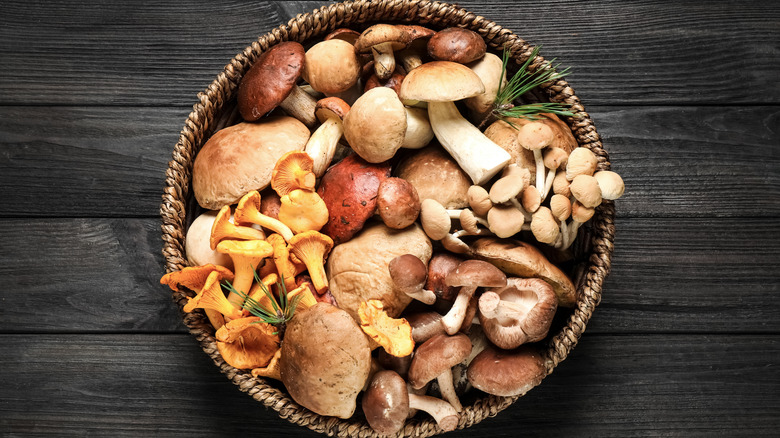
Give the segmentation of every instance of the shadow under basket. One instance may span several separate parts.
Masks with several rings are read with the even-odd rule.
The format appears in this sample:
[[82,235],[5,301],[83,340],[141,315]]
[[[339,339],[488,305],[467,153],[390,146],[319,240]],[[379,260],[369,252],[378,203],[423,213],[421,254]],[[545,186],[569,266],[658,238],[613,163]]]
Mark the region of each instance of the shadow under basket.
[[[462,27],[475,31],[483,37],[491,51],[500,54],[504,47],[509,48],[515,67],[525,62],[534,48],[510,31],[492,22],[456,6],[440,2],[400,1],[359,1],[330,4],[310,13],[300,15],[265,34],[232,59],[206,90],[198,94],[198,100],[184,124],[166,173],[166,184],[161,203],[163,251],[167,273],[188,266],[183,245],[187,228],[200,209],[191,192],[191,175],[194,159],[201,146],[215,131],[239,121],[235,106],[235,95],[241,78],[260,54],[280,42],[297,41],[305,45],[337,28],[346,27],[361,30],[374,23],[413,23],[433,28]],[[614,235],[614,203],[606,200],[597,210],[588,225],[581,228],[574,250],[574,262],[570,271],[578,292],[577,305],[572,309],[560,309],[566,311],[541,344],[547,376],[565,358],[577,343],[601,297],[602,287],[610,269]],[[182,292],[173,292],[173,297],[183,314],[183,321],[220,370],[240,389],[290,422],[330,436],[349,437],[381,436],[372,430],[359,413],[347,420],[318,415],[297,404],[278,382],[253,377],[249,370],[239,370],[227,364],[217,350],[213,328],[200,310],[188,314],[182,311],[188,296]],[[551,101],[569,104],[575,116],[566,119],[579,145],[593,151],[598,159],[598,170],[608,170],[610,166],[608,155],[590,118],[572,89],[564,79],[542,85],[539,91]],[[467,399],[457,428],[467,428],[507,408],[521,396],[503,397],[484,394]],[[442,432],[431,418],[419,415],[407,421],[399,436],[431,436]],[[529,70],[534,71],[544,65],[544,59],[538,55],[529,65]]]

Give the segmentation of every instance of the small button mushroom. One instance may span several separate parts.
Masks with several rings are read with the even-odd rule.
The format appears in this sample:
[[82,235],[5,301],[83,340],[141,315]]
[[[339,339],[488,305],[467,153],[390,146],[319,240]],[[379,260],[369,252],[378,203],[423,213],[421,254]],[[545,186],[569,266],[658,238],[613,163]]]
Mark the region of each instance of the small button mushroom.
[[390,159],[403,144],[407,126],[407,117],[405,109],[394,90],[382,87],[370,89],[358,99],[344,118],[344,134],[352,149],[362,158],[371,163],[379,163]]
[[545,179],[545,183],[544,188],[541,194],[541,199],[546,199],[549,192],[552,187],[557,170],[565,166],[568,159],[568,155],[565,150],[557,147],[550,146],[543,151],[543,158],[544,166],[549,169],[547,177]]
[[458,412],[448,403],[430,396],[418,395],[409,392],[405,380],[396,372],[389,370],[376,372],[362,399],[362,408],[367,421],[373,430],[379,434],[386,435],[393,435],[399,432],[403,427],[410,411],[415,409],[424,411],[433,417],[439,427],[444,431],[451,431],[455,429],[459,420]]
[[391,260],[387,267],[394,284],[399,290],[413,298],[426,304],[431,305],[436,301],[436,295],[430,290],[424,288],[427,278],[427,268],[423,262],[417,257],[411,254],[404,254]]
[[558,238],[560,234],[560,228],[549,208],[542,206],[533,215],[530,225],[530,229],[537,241],[552,245]]
[[345,41],[336,39],[319,42],[307,50],[305,54],[305,64],[303,72],[303,77],[314,89],[327,95],[335,94],[347,91],[356,83],[359,77],[361,68],[353,45]]
[[219,243],[217,246],[218,251],[229,255],[233,261],[235,269],[235,274],[231,292],[227,298],[230,302],[240,308],[244,302],[244,298],[241,294],[247,295],[250,291],[255,275],[255,269],[264,259],[273,256],[273,248],[266,240],[250,240],[246,241],[226,240]]
[[315,192],[306,190],[296,189],[281,197],[281,204],[279,212],[279,220],[290,228],[295,234],[307,231],[319,231],[328,222],[329,216],[327,206],[320,196]]
[[261,54],[241,80],[237,93],[237,100],[239,111],[243,119],[249,122],[256,121],[268,113],[278,105],[288,114],[304,123],[307,127],[311,128],[317,123],[314,114],[316,100],[309,95],[296,85],[303,72],[305,55],[303,46],[296,42],[288,41],[277,44]]
[[262,190],[270,184],[272,172],[275,164],[281,156],[290,151],[303,149],[310,136],[309,128],[293,117],[281,116],[266,118],[254,123],[242,123],[219,130],[208,140],[195,157],[192,172],[192,189],[198,204],[207,209],[218,210],[223,206],[234,204],[250,190]]
[[526,217],[525,213],[514,206],[510,205],[495,205],[488,211],[487,218],[490,231],[500,238],[508,238],[518,233],[525,228],[525,223]]
[[489,193],[484,187],[477,185],[471,185],[467,192],[469,206],[470,206],[476,215],[483,217],[487,215],[488,211],[492,208],[493,204],[490,198]]
[[575,241],[580,226],[592,218],[595,212],[595,208],[586,207],[578,201],[574,201],[571,206],[571,223],[567,226],[568,230],[568,233],[561,248],[566,249]]
[[474,358],[467,371],[468,380],[475,388],[489,394],[508,397],[522,395],[540,383],[547,373],[542,354],[532,345],[524,345],[513,351],[500,350],[489,346]]
[[343,100],[337,97],[327,97],[318,101],[316,105],[315,115],[321,124],[312,134],[304,149],[304,150],[312,159],[312,171],[317,178],[321,177],[333,160],[337,147],[339,141],[342,137],[344,131],[342,121],[350,109],[349,105]]
[[352,154],[330,167],[323,176],[317,191],[327,206],[329,219],[320,231],[330,236],[336,244],[346,242],[362,229],[367,220],[373,216],[376,209],[378,188],[382,181],[390,177],[391,167],[387,162],[373,164],[365,161],[356,154]]
[[478,76],[470,69],[462,64],[446,61],[433,61],[422,65],[408,73],[401,87],[400,96],[402,100],[428,101],[428,112],[430,124],[437,139],[472,180],[473,184],[483,184],[501,170],[511,159],[509,153],[494,143],[461,115],[453,102],[484,93],[485,88]]
[[328,288],[328,281],[324,266],[325,261],[334,244],[333,240],[329,237],[317,231],[312,230],[303,232],[295,235],[289,242],[291,252],[306,266],[313,285],[318,294],[322,294],[326,292]]
[[377,24],[368,28],[363,32],[355,43],[356,50],[360,53],[372,53],[374,57],[374,67],[376,74],[380,79],[385,80],[389,78],[395,69],[395,61],[394,52],[405,48],[411,41],[411,36],[404,28],[388,24]]
[[446,209],[439,203],[432,199],[424,199],[421,203],[420,219],[423,229],[428,237],[433,240],[441,240],[448,234],[451,228],[451,219]]
[[450,155],[438,145],[430,145],[407,155],[396,167],[395,172],[397,176],[407,181],[414,186],[421,200],[432,198],[437,201],[447,209],[456,209],[468,207],[468,192],[471,182],[469,178]]
[[428,265],[428,273],[425,287],[435,293],[437,297],[444,301],[451,302],[455,299],[459,290],[458,286],[450,286],[446,284],[446,278],[448,274],[456,269],[460,263],[465,260],[461,257],[445,251],[434,253]]
[[415,222],[421,210],[421,203],[416,190],[410,183],[403,179],[395,177],[391,177],[380,183],[377,193],[377,211],[383,222],[389,227],[395,229],[403,229]]
[[521,205],[523,206],[524,210],[532,214],[537,211],[541,204],[542,200],[542,196],[538,190],[535,186],[526,186],[521,195]]
[[578,147],[571,152],[568,158],[566,168],[566,179],[572,182],[577,175],[593,175],[597,165],[597,158],[593,152],[589,149],[584,147]]
[[273,169],[271,179],[271,187],[280,197],[286,195],[294,190],[299,189],[313,190],[316,183],[316,177],[313,171],[313,162],[312,157],[305,152],[301,151],[290,151],[278,159]]
[[493,344],[502,349],[512,349],[528,342],[540,341],[546,337],[557,308],[557,298],[551,286],[543,280],[535,278],[527,279],[513,277],[507,279],[507,285],[503,287],[490,289],[482,294],[479,299],[479,320],[484,332]]
[[566,171],[558,171],[555,176],[553,180],[553,186],[552,184],[553,193],[562,195],[568,198],[571,194],[570,189],[570,183],[566,176]]
[[465,64],[472,62],[483,57],[486,52],[486,43],[476,32],[463,28],[452,27],[441,30],[431,37],[427,46],[429,55],[436,60],[449,61]]
[[452,335],[442,334],[435,335],[417,347],[410,366],[408,374],[409,382],[413,388],[420,389],[429,382],[436,378],[443,399],[450,403],[458,413],[462,410],[462,406],[455,392],[453,381],[452,368],[469,356],[472,346],[469,337],[462,333]]
[[446,284],[450,286],[459,286],[460,289],[452,307],[442,319],[443,324],[447,333],[451,335],[457,333],[463,323],[469,302],[474,294],[478,287],[497,287],[506,285],[506,277],[504,273],[496,267],[490,263],[478,260],[467,260],[459,264],[457,268],[449,273],[445,280]]
[[593,176],[596,180],[601,190],[602,198],[609,200],[615,200],[621,197],[624,192],[624,183],[620,175],[612,171],[597,171]]
[[519,129],[517,133],[518,143],[523,147],[533,152],[535,161],[535,168],[536,172],[535,185],[540,194],[544,191],[545,183],[545,169],[543,161],[542,149],[550,145],[554,138],[554,132],[549,126],[541,122],[530,122]]
[[571,181],[570,188],[572,196],[584,206],[590,208],[595,208],[601,203],[602,199],[601,190],[597,181],[593,176],[582,174],[577,176]]

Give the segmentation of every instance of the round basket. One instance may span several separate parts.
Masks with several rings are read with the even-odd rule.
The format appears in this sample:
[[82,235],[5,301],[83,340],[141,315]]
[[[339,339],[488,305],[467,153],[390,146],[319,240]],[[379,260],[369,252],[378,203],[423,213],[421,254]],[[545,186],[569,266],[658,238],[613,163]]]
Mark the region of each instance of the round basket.
[[[296,41],[304,43],[340,27],[362,28],[375,22],[396,23],[414,23],[438,29],[457,26],[477,31],[485,40],[489,49],[499,52],[505,47],[509,47],[512,60],[519,65],[526,61],[534,48],[510,31],[492,22],[456,6],[444,3],[421,0],[402,0],[368,1],[363,0],[328,5],[310,13],[300,15],[265,34],[232,59],[206,90],[198,94],[198,100],[184,124],[166,173],[166,184],[161,205],[163,248],[167,273],[187,267],[184,245],[185,231],[199,208],[191,193],[191,172],[195,156],[205,141],[215,132],[238,121],[235,96],[241,78],[258,56],[270,47],[284,41]],[[610,269],[614,232],[614,203],[605,200],[597,209],[589,224],[581,229],[575,250],[574,280],[578,290],[578,301],[565,320],[551,332],[546,341],[545,358],[546,371],[548,375],[569,353],[577,343],[601,297],[602,287]],[[184,323],[222,372],[240,389],[293,423],[327,435],[343,437],[369,437],[378,436],[365,421],[356,416],[349,420],[320,416],[297,404],[278,383],[253,377],[249,371],[235,369],[226,363],[217,350],[213,329],[202,312],[186,313],[182,310]],[[590,148],[598,158],[598,170],[609,170],[609,156],[603,148],[591,119],[567,82],[563,79],[539,87],[550,101],[568,103],[576,116],[566,120],[580,146]],[[483,395],[464,407],[458,428],[466,428],[500,412],[516,401],[519,396],[507,397]],[[398,434],[406,436],[431,436],[442,432],[433,420],[413,418]],[[173,298],[181,310],[187,302],[187,294],[173,291]],[[539,55],[529,64],[531,72],[543,66],[544,59]]]

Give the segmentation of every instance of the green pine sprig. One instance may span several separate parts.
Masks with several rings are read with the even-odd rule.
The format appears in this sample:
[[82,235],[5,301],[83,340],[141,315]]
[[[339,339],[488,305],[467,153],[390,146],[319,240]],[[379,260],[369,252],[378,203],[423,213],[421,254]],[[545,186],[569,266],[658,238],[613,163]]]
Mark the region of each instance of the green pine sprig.
[[[557,72],[558,64],[554,64],[554,59],[532,73],[528,71],[529,64],[538,54],[540,47],[536,47],[526,61],[505,85],[500,86],[494,103],[492,113],[500,119],[515,118],[525,118],[531,120],[535,120],[541,117],[540,113],[551,113],[561,116],[575,116],[570,110],[568,105],[554,102],[523,104],[516,104],[517,99],[542,84],[560,79],[569,74],[569,67]],[[503,85],[505,73],[509,63],[510,55],[509,51],[505,48],[502,55],[503,68],[499,83]]]
[[289,301],[287,297],[287,290],[285,285],[283,276],[276,284],[279,289],[279,299],[277,300],[273,293],[266,286],[255,271],[255,280],[260,286],[263,292],[269,299],[271,304],[271,309],[264,306],[244,292],[236,290],[229,282],[225,282],[226,289],[230,292],[236,293],[245,300],[244,307],[251,314],[259,318],[262,322],[277,327],[277,332],[272,333],[283,335],[287,324],[292,318],[299,302],[303,298],[303,294],[299,294]]

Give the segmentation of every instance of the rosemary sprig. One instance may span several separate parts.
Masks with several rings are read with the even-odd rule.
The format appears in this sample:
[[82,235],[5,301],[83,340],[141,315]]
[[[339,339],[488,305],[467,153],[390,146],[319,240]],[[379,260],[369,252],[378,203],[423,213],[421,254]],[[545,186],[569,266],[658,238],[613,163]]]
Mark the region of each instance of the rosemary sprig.
[[256,300],[252,298],[245,292],[236,290],[229,282],[225,281],[225,286],[228,291],[236,293],[245,300],[244,307],[247,310],[253,315],[260,318],[261,322],[276,326],[277,332],[272,333],[283,335],[287,324],[292,318],[299,302],[304,294],[297,294],[292,300],[288,300],[283,274],[276,284],[279,289],[279,301],[262,281],[255,271],[255,280],[260,286],[265,296],[269,298],[271,305],[270,309],[260,303]]
[[[526,61],[512,77],[507,82],[506,86],[500,86],[495,100],[492,112],[495,116],[502,119],[523,117],[532,120],[540,118],[540,113],[551,113],[562,116],[575,116],[572,112],[568,110],[568,105],[555,102],[523,104],[515,104],[516,100],[541,84],[562,78],[569,74],[568,67],[559,72],[557,70],[559,64],[554,64],[555,59],[548,61],[546,66],[538,69],[532,73],[528,71],[528,67],[539,51],[540,47],[536,47]],[[502,55],[503,68],[499,83],[503,85],[504,73],[507,69],[510,57],[509,51],[505,48]]]

